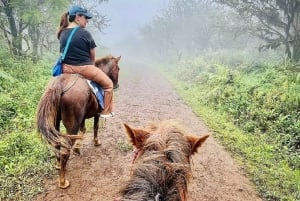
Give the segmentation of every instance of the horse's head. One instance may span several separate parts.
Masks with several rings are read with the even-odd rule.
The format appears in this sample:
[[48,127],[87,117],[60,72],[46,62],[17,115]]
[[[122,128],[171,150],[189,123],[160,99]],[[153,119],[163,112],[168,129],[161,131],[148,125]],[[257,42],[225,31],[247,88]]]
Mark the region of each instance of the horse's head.
[[101,69],[104,73],[106,73],[108,77],[112,80],[114,89],[118,88],[119,86],[118,80],[119,76],[119,73],[120,69],[118,64],[121,58],[121,56],[117,57],[109,56],[102,58],[96,60],[94,65]]
[[151,124],[149,128],[143,129],[138,129],[132,128],[126,124],[124,124],[127,133],[132,144],[136,147],[137,151],[137,159],[145,155],[150,156],[154,153],[159,153],[163,155],[166,161],[177,163],[190,163],[190,156],[197,152],[197,149],[202,145],[209,135],[205,135],[200,137],[189,135],[187,133],[178,123],[172,120],[166,120],[156,124]]
[[128,182],[120,192],[121,200],[155,200],[178,201],[187,201],[187,186],[191,173],[190,162],[190,158],[205,141],[209,135],[205,135],[201,137],[197,136],[188,135],[186,131],[176,122],[172,120],[166,120],[155,124],[151,124],[147,129],[136,129],[124,124],[127,133],[131,142],[136,148],[135,157],[133,163],[132,176]]

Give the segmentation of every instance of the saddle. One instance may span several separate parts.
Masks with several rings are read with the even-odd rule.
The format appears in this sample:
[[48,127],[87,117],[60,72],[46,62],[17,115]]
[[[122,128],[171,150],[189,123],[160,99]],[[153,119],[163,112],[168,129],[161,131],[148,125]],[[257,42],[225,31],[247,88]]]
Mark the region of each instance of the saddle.
[[104,91],[96,82],[89,80],[87,80],[87,82],[91,89],[95,95],[101,108],[104,109]]

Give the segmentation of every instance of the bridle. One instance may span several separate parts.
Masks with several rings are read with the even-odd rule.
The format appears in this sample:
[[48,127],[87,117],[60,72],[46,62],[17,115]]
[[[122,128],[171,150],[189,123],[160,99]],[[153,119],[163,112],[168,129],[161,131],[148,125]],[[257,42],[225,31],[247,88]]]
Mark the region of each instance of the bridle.
[[[108,72],[106,73],[109,78],[114,82],[113,78],[112,80],[113,70],[116,68],[118,68],[118,65],[115,59],[113,58],[112,57],[111,61],[110,61],[106,64],[102,65],[104,66],[102,67],[107,66],[108,70]],[[116,87],[113,88],[118,88],[118,84],[116,84]],[[100,67],[99,67],[100,69],[102,68]],[[115,83],[113,84],[115,85]]]
[[[114,69],[119,70],[118,62],[114,59],[112,60],[114,61],[110,61],[110,67],[109,72],[108,74],[111,80],[113,81],[114,89],[117,89],[119,86],[117,79],[118,79],[117,77],[114,81],[112,78],[113,74],[113,71],[116,70]],[[115,82],[117,83],[114,83]]]
[[132,157],[133,155],[133,157],[130,170],[130,175],[134,174],[133,173],[133,168],[135,161],[138,157],[141,151],[141,149],[136,148],[133,152]]

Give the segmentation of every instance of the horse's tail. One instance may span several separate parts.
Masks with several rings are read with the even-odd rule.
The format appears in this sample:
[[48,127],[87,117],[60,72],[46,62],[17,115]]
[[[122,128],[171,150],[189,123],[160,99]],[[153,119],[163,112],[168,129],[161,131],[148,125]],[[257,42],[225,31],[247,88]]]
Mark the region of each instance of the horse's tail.
[[55,148],[58,149],[63,146],[69,149],[71,148],[69,141],[71,140],[82,139],[82,136],[70,135],[62,135],[55,127],[58,113],[60,108],[61,98],[63,91],[62,85],[54,80],[46,89],[40,100],[37,111],[37,128],[39,133],[41,133],[44,139]]

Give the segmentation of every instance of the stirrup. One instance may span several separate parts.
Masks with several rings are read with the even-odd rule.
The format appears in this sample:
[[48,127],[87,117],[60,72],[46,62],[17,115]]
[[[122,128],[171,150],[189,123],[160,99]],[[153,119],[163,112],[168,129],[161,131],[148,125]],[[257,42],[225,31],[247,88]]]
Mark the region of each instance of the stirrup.
[[115,114],[116,113],[112,112],[108,114],[100,114],[100,118],[109,118],[114,116]]

